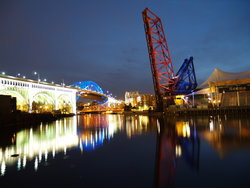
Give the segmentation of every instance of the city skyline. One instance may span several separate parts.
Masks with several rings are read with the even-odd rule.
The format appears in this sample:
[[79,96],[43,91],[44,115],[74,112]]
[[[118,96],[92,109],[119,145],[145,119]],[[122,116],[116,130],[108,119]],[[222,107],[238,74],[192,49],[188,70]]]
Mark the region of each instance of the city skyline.
[[206,80],[215,67],[227,72],[241,72],[249,69],[249,62],[250,39],[249,35],[250,25],[250,2],[233,0],[229,1],[216,1],[202,2],[194,0],[188,2],[180,1],[167,1],[159,0],[155,1],[143,0],[120,2],[114,0],[102,1],[30,1],[0,1],[0,62],[1,66],[0,71],[4,71],[8,74],[14,76],[20,73],[31,79],[38,78],[33,74],[36,70],[42,79],[46,78],[50,82],[60,83],[64,82],[68,85],[80,81],[94,81],[105,90],[109,90],[116,96],[123,97],[126,91],[138,90],[142,93],[153,93],[153,85],[141,12],[147,7],[161,18],[174,67],[176,73],[186,57],[194,56],[194,63],[198,85]]

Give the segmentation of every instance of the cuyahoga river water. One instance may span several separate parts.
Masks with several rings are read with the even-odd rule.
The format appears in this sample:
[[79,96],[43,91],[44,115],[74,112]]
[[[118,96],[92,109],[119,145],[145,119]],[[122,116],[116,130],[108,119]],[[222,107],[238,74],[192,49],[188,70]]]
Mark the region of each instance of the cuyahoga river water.
[[138,115],[118,115],[91,114],[67,118],[50,123],[45,123],[33,128],[18,130],[20,131],[1,130],[0,135],[0,187],[101,187],[173,187],[250,187],[250,118],[246,117],[236,118],[224,116],[185,118],[153,117]]

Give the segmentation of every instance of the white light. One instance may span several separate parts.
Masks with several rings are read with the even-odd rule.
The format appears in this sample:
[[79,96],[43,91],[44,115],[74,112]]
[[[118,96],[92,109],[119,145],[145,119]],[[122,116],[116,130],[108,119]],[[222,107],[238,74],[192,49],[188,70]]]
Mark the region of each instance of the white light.
[[26,164],[26,156],[24,156],[23,161],[23,168],[25,168]]
[[48,151],[46,149],[45,153],[44,157],[45,155],[45,162],[47,162],[48,155]]
[[36,156],[34,166],[35,171],[37,171],[38,167],[38,160]]
[[55,156],[55,148],[53,148],[52,155],[54,159]]
[[44,81],[46,82],[47,80],[45,77]]
[[21,160],[22,159],[18,158],[17,169],[18,171],[21,170]]
[[24,80],[26,77],[27,76],[23,76]]
[[210,131],[211,133],[214,129],[214,125],[213,121],[210,121],[209,125]]
[[65,145],[64,150],[64,155],[68,154],[67,153],[67,149]]
[[5,75],[5,72],[2,72],[2,75]]
[[6,169],[5,161],[2,161],[1,168],[1,175],[2,177],[5,173]]

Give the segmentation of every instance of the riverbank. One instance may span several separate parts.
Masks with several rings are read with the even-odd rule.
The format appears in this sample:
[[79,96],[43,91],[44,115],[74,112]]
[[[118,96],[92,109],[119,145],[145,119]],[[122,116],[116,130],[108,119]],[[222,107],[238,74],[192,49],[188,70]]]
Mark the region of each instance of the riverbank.
[[33,113],[19,112],[15,112],[17,113],[12,113],[4,115],[5,116],[0,116],[0,128],[11,127],[27,127],[29,126],[36,125],[42,122],[49,122],[54,121],[61,118],[67,117],[74,116],[74,114],[61,114],[43,113]]
[[250,114],[250,106],[239,106],[241,107],[236,106],[232,106],[231,107],[227,107],[207,108],[176,108],[178,107],[174,108],[173,107],[164,109],[164,112],[148,111],[125,111],[121,114],[128,115],[142,115],[157,116],[162,115],[174,117],[175,116],[193,116],[216,115],[230,115],[234,116],[245,115]]
[[190,116],[209,115],[236,115],[234,116],[250,114],[250,106],[231,106],[229,107],[225,107],[207,108],[167,108],[164,112],[164,114],[168,116]]

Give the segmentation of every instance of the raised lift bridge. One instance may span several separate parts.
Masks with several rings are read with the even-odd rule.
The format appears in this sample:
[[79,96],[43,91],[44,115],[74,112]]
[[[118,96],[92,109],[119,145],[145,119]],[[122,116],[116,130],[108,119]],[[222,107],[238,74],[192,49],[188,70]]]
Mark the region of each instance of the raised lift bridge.
[[167,43],[162,24],[161,19],[152,12],[147,8],[142,12],[146,37],[151,68],[156,99],[157,107],[158,111],[162,111],[165,103],[163,99],[167,99],[167,105],[170,104],[171,99],[173,99],[172,96],[182,94],[189,94],[197,87],[197,83],[194,68],[193,61],[193,57],[186,59],[180,68],[176,75],[175,74]]

